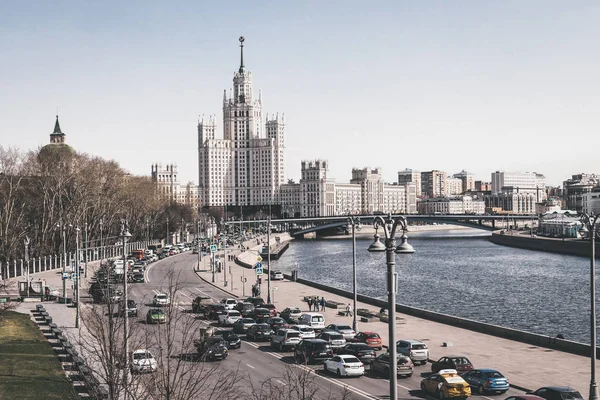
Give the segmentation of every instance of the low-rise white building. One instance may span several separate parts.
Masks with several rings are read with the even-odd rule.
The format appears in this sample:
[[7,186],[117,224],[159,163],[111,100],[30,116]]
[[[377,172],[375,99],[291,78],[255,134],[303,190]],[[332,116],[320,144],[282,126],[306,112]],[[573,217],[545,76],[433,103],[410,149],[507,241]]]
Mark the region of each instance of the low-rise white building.
[[459,196],[455,197],[443,197],[421,200],[418,204],[418,210],[420,214],[481,214],[485,214],[485,202],[480,199],[476,199],[471,196]]

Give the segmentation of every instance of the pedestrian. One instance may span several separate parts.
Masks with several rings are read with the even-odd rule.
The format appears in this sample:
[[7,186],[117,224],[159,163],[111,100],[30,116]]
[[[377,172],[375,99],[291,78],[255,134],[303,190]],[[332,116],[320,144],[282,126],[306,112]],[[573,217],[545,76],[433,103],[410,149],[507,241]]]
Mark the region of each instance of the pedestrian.
[[351,306],[349,302],[346,307],[346,314],[344,315],[348,316],[352,316]]
[[311,297],[309,297],[307,301],[308,305],[309,311],[312,311],[313,298]]
[[324,313],[325,309],[326,302],[323,296],[320,301],[321,308],[321,309]]

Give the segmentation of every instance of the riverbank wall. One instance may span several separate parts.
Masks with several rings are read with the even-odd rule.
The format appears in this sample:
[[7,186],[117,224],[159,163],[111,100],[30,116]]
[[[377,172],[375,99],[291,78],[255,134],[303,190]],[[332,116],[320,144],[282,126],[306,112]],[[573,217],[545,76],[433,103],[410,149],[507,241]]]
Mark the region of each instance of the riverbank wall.
[[[572,255],[586,257],[591,257],[591,245],[588,240],[568,239],[563,240],[559,238],[533,237],[528,234],[521,231],[494,231],[490,238],[490,242],[500,245],[525,249],[548,252]],[[600,245],[597,241],[596,246],[596,258],[600,258]]]

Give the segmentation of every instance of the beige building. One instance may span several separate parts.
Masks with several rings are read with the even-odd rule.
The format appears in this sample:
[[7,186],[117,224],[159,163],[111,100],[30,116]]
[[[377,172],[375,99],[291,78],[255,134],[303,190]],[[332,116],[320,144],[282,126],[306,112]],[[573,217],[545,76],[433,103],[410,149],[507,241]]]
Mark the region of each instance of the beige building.
[[454,179],[455,178],[461,179],[462,183],[462,193],[475,190],[475,180],[474,175],[470,173],[465,170],[462,170],[462,171],[453,175]]
[[458,196],[456,197],[447,197],[433,198],[421,200],[418,204],[418,210],[420,214],[426,214],[430,215],[435,214],[476,214],[480,215],[485,213],[485,204],[484,200],[474,198],[471,196]]
[[456,196],[464,193],[463,188],[463,180],[459,178],[453,177],[447,177],[446,179],[445,186],[446,190],[445,195],[448,196]]
[[420,197],[422,193],[421,190],[421,173],[422,172],[407,168],[404,170],[398,172],[398,185],[403,185],[407,183],[412,183],[416,185],[417,197]]
[[169,200],[198,209],[199,205],[199,193],[198,186],[191,182],[183,185],[179,182],[178,177],[177,165],[173,164],[168,164],[164,166],[161,164],[153,164],[151,167],[151,179],[157,186],[159,196],[163,199]]
[[421,172],[421,194],[430,198],[434,198],[441,197],[446,195],[446,179],[447,175],[446,172],[441,171],[437,170],[431,170],[433,171]]

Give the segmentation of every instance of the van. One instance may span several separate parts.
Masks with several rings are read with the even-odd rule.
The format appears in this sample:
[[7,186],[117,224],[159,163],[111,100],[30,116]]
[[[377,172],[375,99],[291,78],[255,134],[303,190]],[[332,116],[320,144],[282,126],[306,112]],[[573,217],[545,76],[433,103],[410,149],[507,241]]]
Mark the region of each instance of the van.
[[301,315],[300,320],[299,318],[298,324],[302,325],[306,325],[316,330],[321,330],[325,328],[325,320],[322,314],[314,312],[309,312]]

